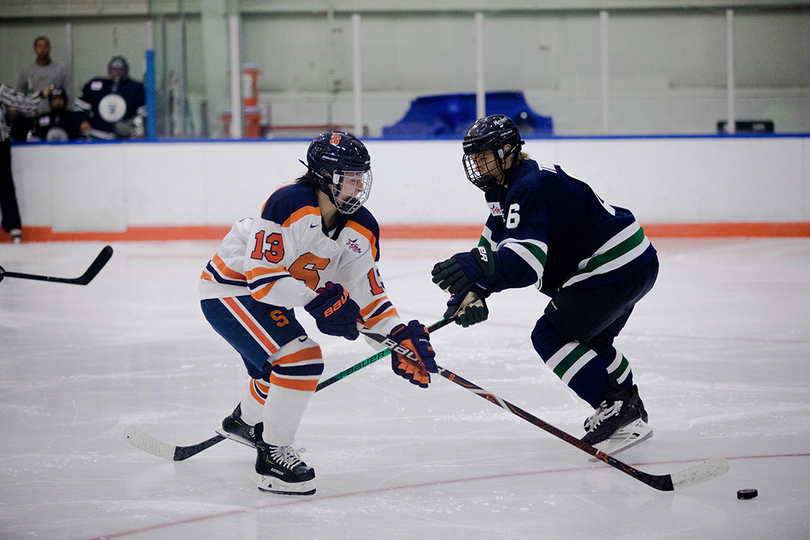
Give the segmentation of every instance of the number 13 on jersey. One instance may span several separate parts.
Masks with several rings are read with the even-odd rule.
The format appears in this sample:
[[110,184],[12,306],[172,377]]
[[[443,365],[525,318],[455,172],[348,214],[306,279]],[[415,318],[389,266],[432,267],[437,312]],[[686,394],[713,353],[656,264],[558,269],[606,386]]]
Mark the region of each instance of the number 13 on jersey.
[[284,251],[283,239],[281,233],[272,233],[268,235],[262,230],[255,233],[255,244],[250,256],[252,259],[259,260],[265,259],[271,263],[278,263],[283,259]]

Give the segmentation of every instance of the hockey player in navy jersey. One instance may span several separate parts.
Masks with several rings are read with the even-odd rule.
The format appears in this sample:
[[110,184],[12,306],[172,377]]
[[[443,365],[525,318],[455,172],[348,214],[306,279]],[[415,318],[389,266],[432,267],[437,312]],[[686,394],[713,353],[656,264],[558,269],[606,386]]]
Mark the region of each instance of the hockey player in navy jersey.
[[307,172],[294,183],[279,188],[269,198],[255,217],[236,222],[201,275],[200,288],[204,315],[215,330],[241,355],[250,377],[234,412],[224,420],[219,434],[257,448],[256,472],[260,474],[258,489],[276,494],[309,495],[315,493],[314,472],[292,447],[298,426],[324,367],[321,349],[298,322],[296,310],[302,308],[314,318],[321,333],[353,340],[359,336],[358,325],[388,337],[413,352],[420,361],[414,362],[392,351],[393,372],[421,387],[427,387],[437,368],[426,327],[415,320],[403,322],[386,294],[376,263],[379,258],[379,227],[373,215],[363,206],[370,193],[372,178],[369,154],[361,141],[346,132],[331,132],[316,137],[307,149]]
[[477,248],[434,265],[432,280],[451,295],[445,317],[457,314],[456,322],[465,327],[486,320],[488,311],[484,301],[459,309],[471,294],[483,299],[502,290],[532,286],[552,298],[530,336],[535,349],[552,371],[596,411],[585,422],[584,442],[595,445],[611,438],[623,449],[635,437],[637,443],[653,434],[627,359],[612,344],[626,323],[636,303],[653,287],[658,271],[657,253],[630,211],[604,203],[587,184],[565,173],[559,166],[543,168],[521,151],[523,142],[514,121],[503,115],[492,115],[478,120],[467,130],[463,142],[463,165],[468,180],[483,191],[491,213]]
[[108,78],[98,77],[87,82],[76,100],[74,111],[82,133],[90,138],[99,139],[118,139],[141,138],[145,136],[146,95],[143,83],[130,79],[128,63],[123,56],[114,56],[108,64]]

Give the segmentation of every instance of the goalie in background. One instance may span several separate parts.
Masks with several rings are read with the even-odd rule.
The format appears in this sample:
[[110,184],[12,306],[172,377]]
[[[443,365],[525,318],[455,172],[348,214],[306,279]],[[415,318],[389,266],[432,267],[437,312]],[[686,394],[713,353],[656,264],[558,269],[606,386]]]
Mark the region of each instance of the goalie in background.
[[[353,340],[359,336],[358,324],[407,348],[421,360],[414,362],[397,353],[391,353],[393,372],[422,387],[428,387],[431,372],[438,371],[426,327],[417,321],[403,322],[388,298],[376,264],[380,256],[378,222],[363,205],[369,196],[372,180],[370,157],[362,142],[346,132],[331,132],[317,136],[307,150],[306,172],[293,183],[276,189],[254,217],[236,222],[201,275],[200,287],[202,311],[213,328],[240,354],[250,376],[233,413],[223,420],[221,435],[257,448],[256,472],[260,475],[258,486],[261,491],[289,495],[314,495],[314,472],[292,447],[299,424],[324,368],[321,349],[296,318],[301,308],[314,318],[321,333]],[[379,350],[379,345],[368,339],[368,343]]]
[[[658,272],[658,255],[630,210],[611,206],[598,197],[588,185],[564,172],[559,166],[541,167],[521,150],[524,143],[514,122],[504,115],[492,115],[475,122],[464,135],[462,163],[468,180],[484,192],[490,214],[477,247],[434,265],[432,281],[451,294],[445,319],[460,311],[457,322],[465,327],[486,320],[488,313],[484,300],[494,292],[533,285],[551,299],[531,335],[533,346],[549,368],[581,398],[596,410],[584,423],[586,433],[581,440],[593,445],[614,437],[614,442],[633,433],[642,440],[653,434],[646,422],[648,417],[626,357],[612,345],[615,338],[624,327],[636,303],[653,288]],[[460,308],[469,294],[481,299],[479,303]]]
[[130,79],[128,61],[122,56],[114,56],[108,64],[108,78],[99,77],[92,79],[85,84],[75,103],[74,109],[82,134],[90,138],[104,140],[141,138],[145,136],[146,97],[145,88],[141,82]]

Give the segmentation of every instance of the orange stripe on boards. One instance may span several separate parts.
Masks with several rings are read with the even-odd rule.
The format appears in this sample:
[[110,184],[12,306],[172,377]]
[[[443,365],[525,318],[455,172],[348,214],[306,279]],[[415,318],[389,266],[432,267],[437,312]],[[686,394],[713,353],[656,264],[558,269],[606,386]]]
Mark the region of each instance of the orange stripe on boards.
[[318,381],[317,379],[306,380],[281,378],[273,374],[270,378],[271,384],[288,389],[311,392],[315,391],[317,387]]
[[278,350],[274,343],[273,344],[264,333],[263,329],[257,326],[241,305],[233,298],[228,297],[222,299],[235,313],[242,322],[244,326],[248,328],[253,336],[264,345],[265,348],[272,354]]
[[642,225],[647,236],[656,237],[689,237],[693,238],[702,237],[810,237],[810,222],[801,222],[797,223],[707,223],[685,224],[656,224]]
[[[183,240],[221,240],[230,230],[232,225],[211,226],[131,227],[122,232],[98,232],[94,231],[82,232],[54,232],[51,227],[22,227],[22,242],[78,241],[101,241],[105,242],[126,241],[160,241]],[[0,242],[7,235],[0,229]]]
[[383,239],[473,239],[477,241],[480,237],[483,230],[483,224],[456,224],[410,225],[383,225],[380,225],[380,237]]
[[[231,225],[213,226],[133,227],[123,232],[53,232],[51,227],[23,226],[22,231],[22,243],[35,242],[72,241],[98,241],[102,242],[131,241],[209,240],[218,242],[230,231]],[[810,237],[810,222],[792,222],[788,223],[699,223],[667,224],[642,224],[646,233],[653,237]],[[380,226],[382,239],[468,239],[477,241],[483,229],[483,225],[463,224],[458,225],[436,224],[415,225],[392,224]],[[0,229],[0,242],[11,243],[10,235]]]

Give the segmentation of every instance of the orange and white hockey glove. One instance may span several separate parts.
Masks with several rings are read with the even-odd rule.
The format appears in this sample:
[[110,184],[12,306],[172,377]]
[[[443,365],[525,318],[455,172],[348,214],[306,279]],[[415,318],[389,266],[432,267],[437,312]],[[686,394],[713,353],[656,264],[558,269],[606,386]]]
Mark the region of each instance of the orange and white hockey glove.
[[435,353],[430,343],[427,328],[416,320],[411,320],[408,325],[400,324],[391,331],[389,338],[397,343],[400,347],[392,349],[392,368],[395,373],[412,383],[426,389],[430,382],[430,372],[436,373]]

